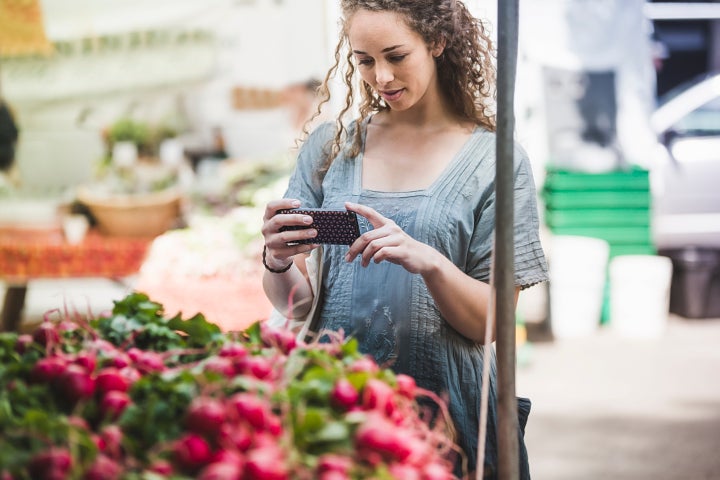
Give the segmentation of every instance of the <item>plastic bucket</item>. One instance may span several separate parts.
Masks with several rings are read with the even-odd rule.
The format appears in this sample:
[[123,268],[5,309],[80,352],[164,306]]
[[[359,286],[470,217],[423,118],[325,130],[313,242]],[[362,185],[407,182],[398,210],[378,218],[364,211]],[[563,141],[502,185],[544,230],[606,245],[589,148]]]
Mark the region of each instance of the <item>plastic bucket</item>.
[[589,336],[599,328],[603,304],[609,254],[609,245],[607,241],[596,238],[567,235],[557,235],[551,238],[549,253],[550,293],[550,319],[552,335],[557,339]]
[[651,255],[622,255],[613,258],[610,262],[609,270],[610,280],[610,329],[620,336],[634,338],[656,338],[664,332],[669,314],[670,289],[672,274],[672,262],[668,257]]

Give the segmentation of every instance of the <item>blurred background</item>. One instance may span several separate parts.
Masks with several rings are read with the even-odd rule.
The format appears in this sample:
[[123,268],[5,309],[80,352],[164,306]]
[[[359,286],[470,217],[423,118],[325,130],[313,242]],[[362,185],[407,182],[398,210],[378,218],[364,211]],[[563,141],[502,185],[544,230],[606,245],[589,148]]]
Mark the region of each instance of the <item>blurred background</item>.
[[[339,11],[337,0],[0,0],[0,287],[3,329],[27,329],[46,316],[100,312],[134,289],[145,291],[171,314],[187,316],[200,312],[226,329],[239,329],[270,314],[260,283],[260,224],[265,201],[283,194],[303,125],[317,107],[317,89],[334,57]],[[640,0],[520,0],[518,71],[516,89],[516,137],[530,155],[536,181],[543,242],[550,266],[551,281],[521,293],[517,316],[518,392],[535,403],[527,433],[534,478],[720,479],[720,384],[716,378],[720,361],[720,189],[720,2],[648,2]],[[496,37],[496,1],[466,0],[472,12],[485,19]],[[315,124],[334,115],[340,108],[336,99],[324,107]]]

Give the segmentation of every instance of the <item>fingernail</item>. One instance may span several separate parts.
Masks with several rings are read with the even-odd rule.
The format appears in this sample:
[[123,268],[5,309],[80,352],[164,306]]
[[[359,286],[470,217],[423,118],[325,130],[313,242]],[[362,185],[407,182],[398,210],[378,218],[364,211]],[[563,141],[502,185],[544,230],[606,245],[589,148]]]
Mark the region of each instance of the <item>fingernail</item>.
[[313,222],[313,218],[310,216],[304,216],[303,219],[303,223],[308,224],[308,225],[312,223]]
[[293,201],[291,205],[292,205],[293,208],[296,208],[300,206],[301,205],[300,201],[296,200],[294,201]]
[[313,229],[309,229],[311,230],[308,230],[307,235],[309,237],[315,237],[317,235],[317,231]]

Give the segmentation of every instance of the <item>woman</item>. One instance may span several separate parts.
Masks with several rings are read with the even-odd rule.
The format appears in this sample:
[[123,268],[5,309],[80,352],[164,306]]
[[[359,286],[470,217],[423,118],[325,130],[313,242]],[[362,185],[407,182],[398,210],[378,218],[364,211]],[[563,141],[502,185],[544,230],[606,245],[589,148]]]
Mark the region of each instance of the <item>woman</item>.
[[[420,386],[447,396],[459,444],[466,454],[468,468],[475,469],[483,361],[492,361],[485,473],[496,474],[495,358],[492,346],[484,346],[494,219],[495,135],[491,112],[494,80],[490,41],[483,27],[460,0],[342,0],[342,33],[336,51],[336,61],[324,84],[338,68],[343,53],[349,63],[343,76],[348,90],[346,105],[337,122],[320,125],[303,143],[285,198],[267,204],[262,231],[265,239],[265,291],[274,306],[289,317],[303,317],[310,307],[313,294],[303,258],[318,245],[287,245],[297,240],[315,236],[314,228],[280,232],[281,226],[308,225],[313,219],[300,214],[276,214],[279,209],[300,207],[345,208],[358,214],[362,236],[350,246],[325,245],[322,258],[323,280],[320,288],[319,329],[339,330],[358,339],[362,351],[373,355],[377,362],[414,377]],[[538,235],[536,196],[530,165],[523,151],[517,148],[515,170],[515,271],[517,291],[546,279],[546,266]],[[359,118],[346,125],[340,120],[353,105],[356,93],[351,80],[355,72],[360,73]],[[522,478],[529,478],[527,459],[519,431]],[[293,291],[292,308],[287,304]],[[530,406],[521,407],[525,416]]]

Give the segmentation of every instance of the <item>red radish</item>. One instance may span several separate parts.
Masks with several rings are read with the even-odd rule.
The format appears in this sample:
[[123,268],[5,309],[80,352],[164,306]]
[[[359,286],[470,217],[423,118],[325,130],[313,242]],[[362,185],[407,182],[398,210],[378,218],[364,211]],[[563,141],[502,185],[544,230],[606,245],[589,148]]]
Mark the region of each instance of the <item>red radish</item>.
[[258,379],[265,379],[269,377],[272,372],[272,366],[270,362],[267,358],[260,356],[251,356],[244,359],[241,363],[243,368],[241,373],[248,373]]
[[344,411],[348,410],[356,404],[359,398],[359,393],[351,383],[346,378],[340,378],[335,384],[330,394],[330,401],[332,405],[339,409]]
[[317,469],[318,473],[328,472],[333,471],[347,474],[352,467],[353,459],[349,457],[331,453],[322,455],[318,460]]
[[216,462],[208,465],[202,470],[197,478],[200,480],[237,480],[242,478],[243,470],[242,466],[234,463],[226,462]]
[[399,429],[385,417],[378,413],[372,413],[367,416],[366,421],[358,427],[355,437],[355,444],[359,450],[366,450],[379,453],[384,457],[393,459],[401,462],[408,458],[412,452],[403,437],[403,432]]
[[130,358],[127,354],[123,352],[118,351],[111,355],[110,365],[119,369],[130,366],[131,362]]
[[67,365],[67,361],[63,358],[58,356],[53,356],[51,357],[46,357],[39,360],[34,365],[30,375],[34,381],[46,383],[56,381],[64,371]]
[[228,448],[235,448],[242,452],[246,451],[253,443],[253,434],[251,429],[245,424],[234,424],[225,422],[221,427],[219,434],[219,442],[221,446]]
[[132,347],[128,352],[128,354],[135,363],[136,368],[141,372],[144,373],[160,372],[165,370],[164,362],[162,357],[159,353],[151,351],[143,351]]
[[336,471],[325,471],[327,472],[320,473],[317,480],[351,480],[351,476],[347,473]]
[[173,457],[178,465],[184,470],[193,472],[198,470],[207,464],[212,460],[212,453],[209,445],[201,436],[191,433],[185,435],[176,441],[173,447]]
[[174,471],[171,463],[167,461],[162,459],[158,459],[151,463],[148,469],[151,472],[161,475],[165,476],[169,476],[173,475]]
[[396,407],[394,399],[394,391],[389,385],[377,379],[371,378],[366,383],[363,389],[363,406],[368,410],[373,409],[384,413],[389,416],[393,414]]
[[198,433],[210,435],[217,435],[225,421],[226,411],[224,404],[219,400],[209,397],[200,397],[193,400],[189,406],[185,419],[185,423],[189,430]]
[[33,342],[34,342],[33,337],[29,334],[22,334],[17,337],[15,345],[15,351],[21,355],[25,353]]
[[267,418],[270,412],[267,409],[265,401],[252,394],[243,392],[232,395],[229,400],[229,405],[233,407],[238,414],[239,417],[258,430],[264,430],[267,422]]
[[125,409],[132,403],[131,399],[127,393],[121,391],[113,390],[106,393],[103,397],[100,403],[100,410],[105,418],[108,418],[114,420],[118,419]]
[[72,458],[69,451],[63,448],[57,447],[50,447],[48,450],[38,453],[31,458],[28,464],[28,472],[31,479],[64,479],[69,476],[69,472],[72,466]]
[[251,450],[247,453],[244,480],[285,480],[289,479],[289,471],[285,463],[282,452],[277,445],[269,445]]
[[406,464],[396,463],[392,463],[389,467],[389,472],[392,478],[406,480],[422,480],[420,472],[414,467]]
[[117,425],[112,424],[103,428],[100,433],[100,437],[104,446],[102,450],[112,457],[115,458],[120,458],[122,447],[123,433],[120,427]]
[[366,355],[354,361],[349,367],[349,371],[352,372],[376,373],[379,371],[379,367],[372,357]]
[[417,386],[414,378],[408,375],[404,374],[397,374],[396,379],[397,391],[402,395],[408,398],[413,399],[415,398]]
[[124,367],[119,370],[120,375],[127,379],[131,385],[140,379],[141,375],[139,371],[133,367]]
[[122,375],[119,369],[112,367],[106,367],[99,372],[96,377],[96,386],[98,390],[103,393],[106,393],[110,391],[119,391],[124,392],[129,390],[130,385],[130,381],[127,377]]
[[247,356],[248,352],[246,347],[243,344],[235,342],[225,344],[221,347],[218,353],[219,357],[228,357],[234,359],[241,359]]
[[91,433],[90,436],[91,441],[92,441],[98,450],[98,451],[103,452],[105,451],[107,446],[105,440],[99,435],[95,433]]
[[203,367],[205,371],[213,372],[226,377],[231,378],[235,376],[235,369],[233,363],[231,359],[227,357],[216,356],[212,356],[203,362]]
[[44,346],[50,346],[55,344],[59,341],[60,337],[56,326],[52,322],[45,320],[36,328],[32,334],[33,340],[37,343]]
[[87,421],[83,417],[75,415],[72,415],[67,417],[68,424],[71,426],[81,430],[89,430],[89,426]]
[[122,473],[122,468],[117,462],[105,455],[101,454],[96,457],[96,458],[92,464],[85,473],[82,480],[115,480],[119,478]]
[[97,363],[95,355],[89,352],[79,352],[72,361],[73,363],[81,366],[86,369],[86,371],[90,373],[94,372]]
[[238,452],[234,450],[228,450],[224,449],[219,451],[214,454],[212,459],[212,463],[230,463],[242,466],[244,462],[244,457]]
[[70,401],[77,401],[91,397],[95,390],[95,380],[81,365],[71,364],[66,366],[59,378],[58,387]]
[[433,462],[428,464],[423,468],[422,473],[422,480],[452,480],[455,478],[449,466],[444,466],[436,462]]

